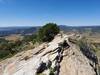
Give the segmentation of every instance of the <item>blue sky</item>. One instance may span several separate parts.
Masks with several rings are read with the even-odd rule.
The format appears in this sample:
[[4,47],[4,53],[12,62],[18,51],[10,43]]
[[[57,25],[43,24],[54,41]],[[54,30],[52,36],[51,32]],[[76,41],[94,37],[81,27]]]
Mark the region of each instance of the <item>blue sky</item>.
[[80,25],[78,26],[83,25],[100,25],[100,0],[0,0],[0,27],[17,26],[36,26],[43,25],[49,22],[53,22],[58,24],[61,25],[71,25],[75,26]]

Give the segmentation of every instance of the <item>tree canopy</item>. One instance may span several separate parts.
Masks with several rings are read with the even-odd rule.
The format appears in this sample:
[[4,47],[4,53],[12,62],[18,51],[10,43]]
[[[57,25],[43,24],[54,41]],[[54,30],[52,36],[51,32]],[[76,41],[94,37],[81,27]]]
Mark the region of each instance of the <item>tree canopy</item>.
[[55,35],[59,33],[60,30],[58,26],[56,25],[58,24],[52,23],[47,23],[47,24],[40,28],[38,32],[38,36],[41,41],[45,42],[49,42],[53,39]]

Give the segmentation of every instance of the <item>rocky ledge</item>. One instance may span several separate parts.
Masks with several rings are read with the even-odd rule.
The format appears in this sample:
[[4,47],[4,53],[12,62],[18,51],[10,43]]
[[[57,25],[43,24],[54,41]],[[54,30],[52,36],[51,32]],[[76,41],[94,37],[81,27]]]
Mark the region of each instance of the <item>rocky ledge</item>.
[[24,55],[21,54],[16,56],[16,60],[15,58],[13,61],[6,65],[2,67],[2,73],[0,75],[98,75],[96,68],[96,63],[91,60],[88,59],[82,52],[77,45],[74,44],[68,41],[68,38],[71,36],[73,36],[73,34],[71,35],[62,34],[64,35],[62,37],[59,33],[54,39],[54,40],[49,43],[45,43],[40,45],[40,46],[37,47],[30,51],[33,51],[31,52],[30,52],[30,56],[26,55],[28,56],[21,57]]

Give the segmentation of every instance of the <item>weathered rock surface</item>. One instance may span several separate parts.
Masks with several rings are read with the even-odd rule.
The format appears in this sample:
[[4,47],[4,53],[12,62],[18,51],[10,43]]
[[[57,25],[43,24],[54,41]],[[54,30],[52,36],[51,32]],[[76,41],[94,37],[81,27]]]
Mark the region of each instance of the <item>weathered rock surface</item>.
[[[0,75],[37,75],[37,73],[48,75],[50,75],[51,71],[54,75],[96,75],[96,72],[95,72],[93,67],[90,64],[91,61],[85,56],[83,55],[78,46],[76,46],[76,45],[69,42],[68,41],[68,37],[72,36],[74,35],[66,35],[64,34],[62,38],[60,35],[58,35],[56,36],[53,41],[47,44],[43,44],[38,47],[34,48],[34,49],[29,51],[28,53],[26,52],[17,54],[17,55],[13,57],[6,61],[10,63],[3,63],[2,61],[1,66],[2,66],[1,70],[1,74]],[[60,51],[58,52],[59,43],[63,43],[64,40],[66,40],[70,46],[71,47],[67,47],[63,49],[62,50],[64,51]],[[25,55],[30,57],[28,60],[24,60]]]

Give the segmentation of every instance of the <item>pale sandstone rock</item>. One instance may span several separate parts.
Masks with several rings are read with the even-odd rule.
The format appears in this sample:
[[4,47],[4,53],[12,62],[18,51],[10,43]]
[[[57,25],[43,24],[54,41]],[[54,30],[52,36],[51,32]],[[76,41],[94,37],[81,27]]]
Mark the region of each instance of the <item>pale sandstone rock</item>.
[[[59,36],[59,35],[55,37],[53,41],[49,43],[48,43],[47,47],[45,44],[43,44],[37,47],[30,51],[29,52],[29,53],[25,52],[27,53],[24,52],[24,54],[28,56],[30,54],[31,54],[30,60],[29,58],[27,61],[23,60],[19,60],[20,57],[21,58],[23,55],[24,57],[23,53],[20,55],[19,55],[19,59],[17,56],[16,58],[18,58],[18,59],[16,59],[11,63],[6,66],[3,71],[3,74],[1,75],[36,75],[36,71],[39,66],[41,62],[47,63],[49,59],[50,60],[52,61],[52,66],[50,67],[54,68],[55,66],[55,60],[54,62],[55,57],[59,54],[57,52],[53,54],[53,51],[58,47],[58,43],[60,43],[64,41],[65,40],[67,40],[67,41],[70,45],[70,48],[65,50],[64,49],[63,55],[64,55],[63,59],[60,64],[61,68],[60,66],[60,74],[58,75],[96,75],[95,70],[94,72],[93,67],[90,66],[89,61],[90,63],[89,59],[86,58],[80,51],[78,47],[74,45],[69,43],[68,40],[68,38],[69,36],[73,36],[73,34],[71,35],[67,35],[65,34],[64,33],[63,38]],[[50,70],[48,69],[43,72],[43,73],[47,75],[49,75]],[[42,48],[42,50],[39,54],[33,55],[36,53],[41,50]],[[32,52],[34,53],[31,53]]]

